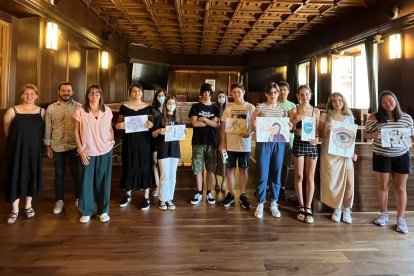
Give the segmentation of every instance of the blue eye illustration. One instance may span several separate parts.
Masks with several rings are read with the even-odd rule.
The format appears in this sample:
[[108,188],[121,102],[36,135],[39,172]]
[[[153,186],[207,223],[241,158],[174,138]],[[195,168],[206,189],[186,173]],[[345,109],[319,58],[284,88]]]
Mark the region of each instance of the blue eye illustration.
[[355,134],[351,131],[346,128],[342,127],[339,128],[334,130],[333,135],[333,141],[337,148],[346,149],[350,148],[353,144],[355,140]]
[[336,134],[336,138],[338,141],[338,142],[342,143],[346,143],[350,142],[350,141],[352,137],[346,133],[345,132],[341,132]]

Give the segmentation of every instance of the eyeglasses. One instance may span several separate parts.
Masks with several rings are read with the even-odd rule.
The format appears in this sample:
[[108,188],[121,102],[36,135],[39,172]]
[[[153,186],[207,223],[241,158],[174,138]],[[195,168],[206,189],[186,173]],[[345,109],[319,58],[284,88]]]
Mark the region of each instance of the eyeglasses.
[[100,96],[101,94],[101,92],[97,91],[93,91],[95,92],[91,92],[87,95],[90,96]]

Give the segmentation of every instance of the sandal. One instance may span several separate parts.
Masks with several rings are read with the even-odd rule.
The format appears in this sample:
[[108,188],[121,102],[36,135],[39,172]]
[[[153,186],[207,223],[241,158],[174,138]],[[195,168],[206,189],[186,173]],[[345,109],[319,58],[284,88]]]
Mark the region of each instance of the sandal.
[[312,209],[308,207],[304,207],[305,210],[310,210],[308,211],[310,212],[306,211],[305,214],[305,221],[306,223],[313,224],[314,222],[314,217],[312,211]]
[[11,212],[7,218],[7,223],[10,224],[14,224],[16,221],[18,217],[18,214],[20,213]]
[[26,209],[25,210],[26,218],[29,219],[33,218],[35,216],[35,212],[33,208],[34,207],[30,207]]
[[297,218],[296,216],[297,220],[304,222],[302,221],[305,221],[306,214],[304,210],[305,208],[304,206],[300,206],[298,207]]

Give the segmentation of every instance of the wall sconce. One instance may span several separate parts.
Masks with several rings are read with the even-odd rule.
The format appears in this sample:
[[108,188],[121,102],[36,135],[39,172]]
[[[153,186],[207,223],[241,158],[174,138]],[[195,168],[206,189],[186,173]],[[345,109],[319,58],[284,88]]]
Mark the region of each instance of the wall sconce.
[[327,57],[322,57],[320,60],[320,73],[322,74],[326,74],[328,70],[328,62]]
[[47,22],[46,31],[46,48],[48,49],[57,50],[58,36],[58,25],[55,23],[51,22]]
[[394,34],[389,37],[389,57],[390,59],[394,59],[401,58],[401,51],[402,47],[401,36],[400,34]]
[[101,68],[104,69],[108,69],[109,67],[109,55],[107,51],[102,51],[101,54]]

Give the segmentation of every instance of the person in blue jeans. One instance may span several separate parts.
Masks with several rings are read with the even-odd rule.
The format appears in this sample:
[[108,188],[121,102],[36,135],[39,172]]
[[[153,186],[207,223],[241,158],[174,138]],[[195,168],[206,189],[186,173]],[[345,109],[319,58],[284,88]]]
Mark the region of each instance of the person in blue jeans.
[[[255,218],[262,218],[263,216],[264,205],[266,201],[266,189],[269,181],[269,187],[271,200],[270,209],[272,216],[277,218],[281,217],[277,202],[279,195],[281,184],[281,173],[283,165],[285,142],[280,142],[280,138],[275,140],[271,139],[267,142],[256,142],[255,154],[257,169],[257,180],[256,197],[258,204],[254,214]],[[257,116],[258,117],[269,117],[276,118],[288,116],[286,109],[281,105],[277,101],[279,94],[279,88],[277,84],[272,82],[266,86],[265,90],[266,102],[258,104],[252,118],[252,125],[255,130]],[[285,140],[289,141],[289,136]]]

